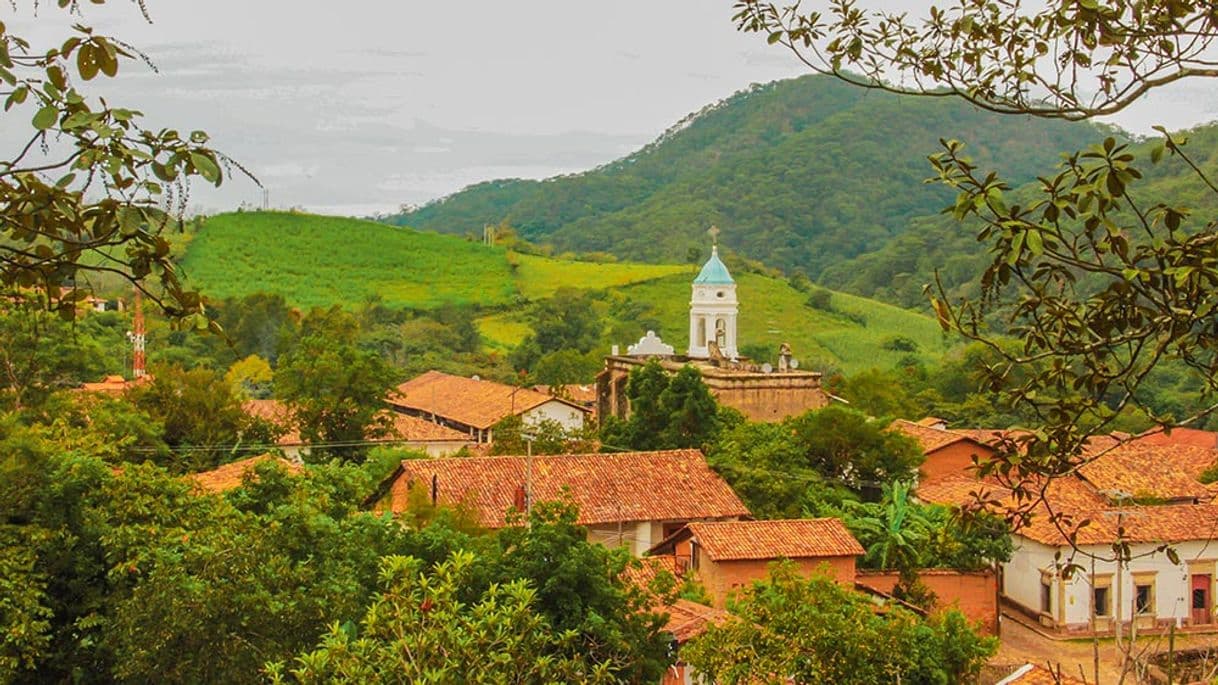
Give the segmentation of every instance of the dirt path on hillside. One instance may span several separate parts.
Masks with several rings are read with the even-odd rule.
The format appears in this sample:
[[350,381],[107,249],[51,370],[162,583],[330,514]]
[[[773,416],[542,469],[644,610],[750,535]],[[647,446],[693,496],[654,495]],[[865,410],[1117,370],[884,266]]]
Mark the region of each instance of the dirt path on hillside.
[[[1001,646],[991,664],[1018,665],[1030,662],[1055,668],[1060,664],[1062,674],[1085,679],[1087,683],[1094,683],[1094,648],[1091,639],[1065,640],[1052,640],[1004,615],[1002,622]],[[1112,638],[1099,640],[1099,685],[1117,685],[1121,671],[1121,657]],[[1182,650],[1206,646],[1218,647],[1218,634],[1203,635],[1176,635],[1176,650]],[[1148,654],[1168,650],[1168,637],[1163,636],[1138,636],[1137,651]],[[1139,681],[1131,675],[1125,678],[1126,685],[1131,685]]]

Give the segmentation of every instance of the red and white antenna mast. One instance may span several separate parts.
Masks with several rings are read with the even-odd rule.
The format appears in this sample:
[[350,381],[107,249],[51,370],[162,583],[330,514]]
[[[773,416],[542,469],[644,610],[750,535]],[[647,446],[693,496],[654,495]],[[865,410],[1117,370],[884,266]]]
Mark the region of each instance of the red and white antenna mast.
[[145,361],[145,324],[144,320],[142,292],[137,286],[135,290],[133,320],[133,332],[131,336],[133,351],[133,377],[138,380],[146,375]]

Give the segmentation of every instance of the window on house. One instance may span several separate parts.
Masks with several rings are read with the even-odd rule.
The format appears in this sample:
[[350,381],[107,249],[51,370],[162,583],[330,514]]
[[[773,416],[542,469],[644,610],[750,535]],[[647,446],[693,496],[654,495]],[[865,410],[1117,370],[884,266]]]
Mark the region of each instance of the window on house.
[[1048,614],[1052,612],[1052,584],[1051,579],[1042,577],[1040,592],[1040,612]]
[[1093,604],[1095,617],[1103,617],[1108,616],[1110,611],[1109,600],[1109,592],[1110,588],[1106,587],[1095,587],[1093,590]]
[[1109,575],[1097,575],[1091,577],[1092,594],[1092,609],[1095,617],[1106,617],[1111,615],[1111,598],[1112,594],[1111,587],[1112,577]]
[[690,547],[690,568],[696,570],[699,566],[698,560],[699,558],[699,547],[696,541],[691,540]]
[[1144,573],[1133,573],[1133,612],[1135,616],[1153,616],[1155,612],[1155,573]]
[[1144,614],[1151,613],[1152,607],[1152,587],[1149,585],[1137,585],[1135,588],[1135,612],[1138,614]]

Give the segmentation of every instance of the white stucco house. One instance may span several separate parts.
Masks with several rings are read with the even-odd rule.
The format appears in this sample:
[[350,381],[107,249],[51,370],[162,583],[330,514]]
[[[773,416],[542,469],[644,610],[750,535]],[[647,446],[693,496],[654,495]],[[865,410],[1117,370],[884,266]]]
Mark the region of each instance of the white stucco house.
[[[1098,630],[1103,632],[1135,621],[1139,629],[1215,625],[1215,582],[1218,577],[1218,543],[1210,539],[1218,528],[1218,507],[1205,504],[1131,507],[1092,512],[1090,524],[1081,529],[1077,537],[1079,553],[1075,553],[1052,524],[1032,524],[1015,536],[1016,549],[1010,562],[1003,565],[1002,591],[1006,598],[1047,627],[1069,632]],[[1115,562],[1113,547],[1119,540],[1128,543],[1129,560]],[[1064,572],[1063,564],[1077,564],[1072,573]]]
[[[1089,459],[1075,474],[1055,478],[1045,487],[1044,500],[1031,511],[1031,521],[1015,529],[1013,557],[1002,567],[1000,592],[1009,604],[1047,628],[1066,633],[1105,631],[1134,623],[1140,631],[1176,627],[1218,627],[1218,506],[1213,505],[1215,490],[1198,479],[1218,458],[1218,450],[1184,443],[1160,443],[1135,437],[1125,442],[1098,440]],[[923,501],[954,505],[976,502],[978,495],[1002,508],[1017,506],[1008,487],[964,472],[944,475],[919,484],[916,496]],[[1129,553],[1117,556],[1113,548],[1125,546]]]

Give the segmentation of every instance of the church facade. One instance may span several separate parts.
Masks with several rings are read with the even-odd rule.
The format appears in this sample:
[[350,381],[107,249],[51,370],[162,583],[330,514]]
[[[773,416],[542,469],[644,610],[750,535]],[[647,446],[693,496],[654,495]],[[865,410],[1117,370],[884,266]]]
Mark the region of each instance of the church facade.
[[651,331],[620,355],[616,345],[597,378],[597,416],[627,418],[630,410],[625,388],[630,372],[654,359],[668,372],[674,374],[687,364],[697,369],[711,392],[721,404],[737,409],[752,421],[776,421],[827,405],[831,398],[821,387],[821,373],[794,369],[789,347],[784,344],[776,365],[739,357],[737,328],[740,304],[737,295],[737,285],[713,245],[711,256],[692,283],[689,320],[689,342],[685,355],[680,355]]

